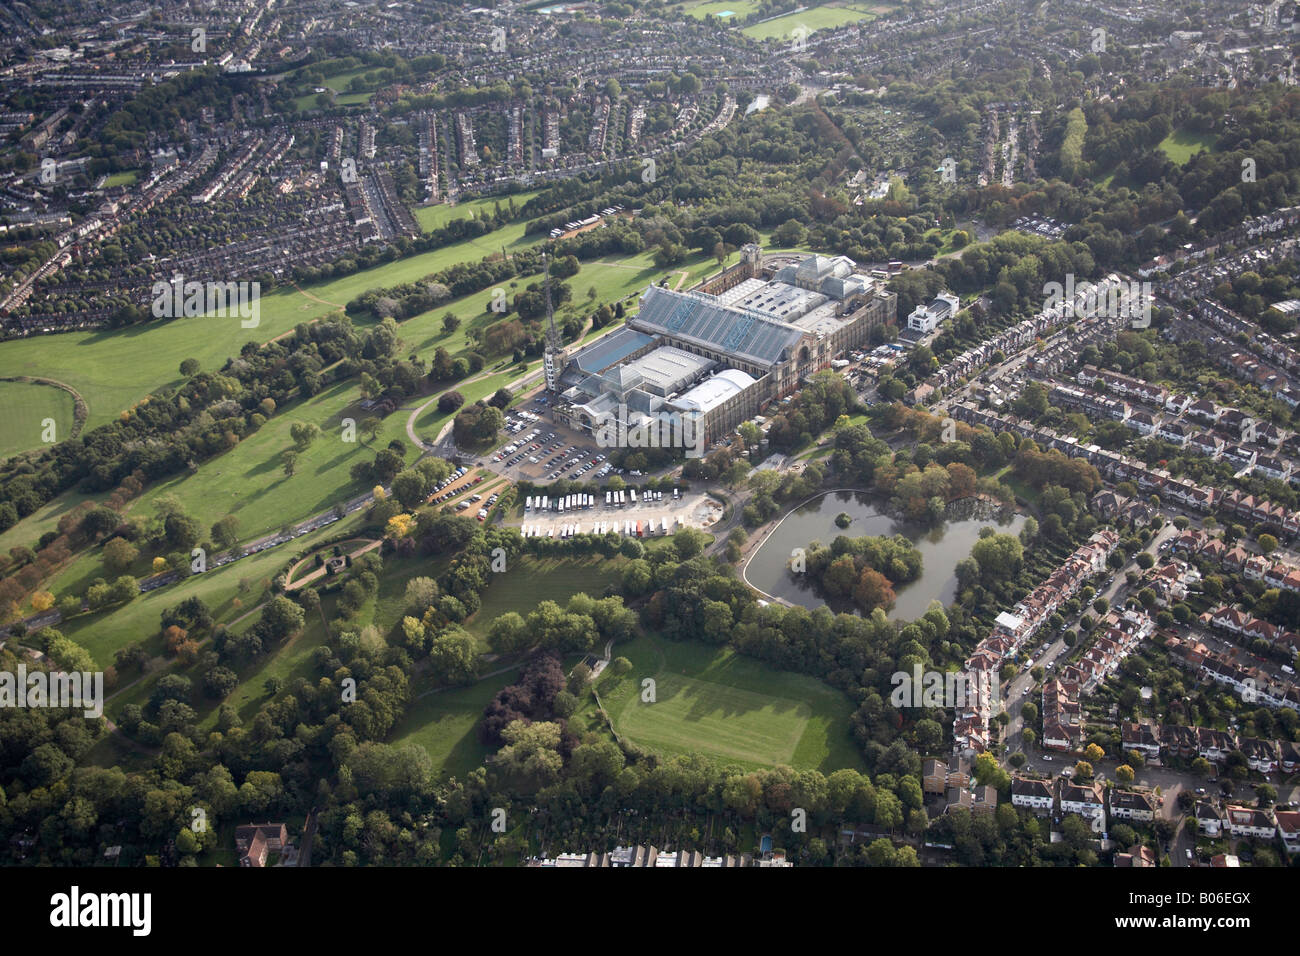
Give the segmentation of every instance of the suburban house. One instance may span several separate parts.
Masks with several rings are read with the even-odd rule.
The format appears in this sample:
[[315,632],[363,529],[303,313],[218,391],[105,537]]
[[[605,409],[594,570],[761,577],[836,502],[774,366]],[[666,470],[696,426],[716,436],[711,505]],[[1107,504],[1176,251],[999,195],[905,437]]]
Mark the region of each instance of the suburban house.
[[1201,833],[1210,838],[1216,838],[1220,836],[1224,825],[1224,817],[1221,811],[1209,801],[1203,800],[1196,803],[1193,813]]
[[284,823],[239,825],[235,832],[235,842],[241,867],[263,867],[270,853],[280,853],[289,843],[288,831]]
[[1250,769],[1266,774],[1275,772],[1278,767],[1278,750],[1275,742],[1263,739],[1242,737],[1238,741],[1238,749],[1246,756]]
[[1110,815],[1114,818],[1147,822],[1154,821],[1157,807],[1154,796],[1148,791],[1113,788],[1108,791]]
[[1126,852],[1115,854],[1114,866],[1122,868],[1152,868],[1157,866],[1157,859],[1155,853],[1145,845],[1138,844],[1130,847]]
[[1037,813],[1048,813],[1054,808],[1055,798],[1051,780],[1015,775],[1012,780],[1011,795],[1012,804],[1017,807],[1026,807]]
[[1159,737],[1159,727],[1147,724],[1129,723],[1124,723],[1121,728],[1122,747],[1127,752],[1136,752],[1148,759],[1159,758],[1161,747]]
[[1300,745],[1293,741],[1279,740],[1280,762],[1281,769],[1288,774],[1293,773],[1300,768]]
[[1276,820],[1278,833],[1283,842],[1288,854],[1294,854],[1300,851],[1300,811],[1276,811],[1274,815]]
[[1059,790],[1059,805],[1062,813],[1074,813],[1092,819],[1102,815],[1105,810],[1104,799],[1096,783],[1085,786],[1061,778]]
[[1259,808],[1229,805],[1225,809],[1227,831],[1236,837],[1255,837],[1263,839],[1272,839],[1276,833],[1276,823],[1270,811]]
[[1043,726],[1043,748],[1067,752],[1079,749],[1083,736],[1083,710],[1077,699],[1078,685],[1054,679],[1045,683],[1042,693],[1041,713]]

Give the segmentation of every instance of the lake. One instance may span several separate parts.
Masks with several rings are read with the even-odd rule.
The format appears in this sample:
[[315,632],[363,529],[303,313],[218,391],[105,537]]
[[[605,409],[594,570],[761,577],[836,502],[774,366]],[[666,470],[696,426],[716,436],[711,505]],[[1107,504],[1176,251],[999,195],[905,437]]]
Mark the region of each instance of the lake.
[[[955,569],[958,562],[968,557],[982,527],[991,526],[1004,533],[1018,533],[1027,517],[1019,512],[1004,519],[972,517],[949,520],[932,528],[901,522],[883,513],[875,497],[864,492],[840,491],[828,493],[790,512],[755,554],[744,572],[749,583],[769,594],[812,609],[826,603],[834,610],[854,610],[850,601],[825,601],[808,582],[789,573],[787,566],[793,549],[818,541],[828,545],[839,535],[853,537],[903,535],[913,542],[923,557],[922,575],[917,581],[896,586],[897,601],[888,614],[891,619],[910,620],[920,617],[935,599],[946,606],[954,600],[957,589]],[[845,529],[838,528],[833,520],[841,511],[850,515],[854,521]]]

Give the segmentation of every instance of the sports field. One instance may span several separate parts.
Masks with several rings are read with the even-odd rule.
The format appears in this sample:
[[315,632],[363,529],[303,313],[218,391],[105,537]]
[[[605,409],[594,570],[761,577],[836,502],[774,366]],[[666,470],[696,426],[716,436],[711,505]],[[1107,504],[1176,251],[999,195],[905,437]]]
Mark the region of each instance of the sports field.
[[725,21],[750,15],[758,10],[758,3],[753,0],[737,0],[733,3],[726,0],[706,0],[706,2],[684,4],[683,10],[689,15],[698,19],[703,19],[711,14]]
[[[610,674],[597,687],[617,732],[639,745],[666,754],[704,753],[725,762],[752,767],[787,765],[799,769],[818,769],[826,773],[845,767],[864,769],[862,758],[849,733],[852,704],[846,696],[811,677],[776,670],[728,650],[647,636],[615,649],[614,656],[627,656],[633,663],[632,671],[621,679]],[[643,679],[654,679],[655,702],[642,702]]]
[[69,393],[53,386],[27,382],[0,381],[0,409],[4,410],[0,418],[0,459],[40,446],[43,442],[44,422],[53,418],[55,428],[54,435],[55,441],[62,441],[69,437],[74,418],[74,401]]
[[806,28],[808,36],[820,29],[835,28],[856,22],[873,19],[881,13],[889,9],[889,5],[866,3],[834,3],[815,6],[745,27],[740,32],[757,40],[773,38],[794,41],[795,31],[801,27]]

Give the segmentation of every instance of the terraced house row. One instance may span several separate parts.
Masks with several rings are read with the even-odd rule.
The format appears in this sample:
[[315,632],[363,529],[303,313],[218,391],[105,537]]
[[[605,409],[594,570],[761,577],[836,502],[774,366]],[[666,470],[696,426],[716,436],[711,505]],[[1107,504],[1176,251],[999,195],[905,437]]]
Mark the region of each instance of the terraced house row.
[[1155,625],[1146,614],[1134,610],[1112,611],[1099,621],[1095,639],[1076,661],[1062,668],[1057,677],[1045,683],[1041,695],[1042,747],[1067,753],[1081,750],[1084,743],[1084,712],[1081,701],[1082,695],[1095,689],[1118,668],[1121,662],[1155,631]]
[[966,403],[952,406],[952,417],[974,426],[983,426],[995,432],[1009,431],[1032,440],[1042,448],[1059,450],[1067,456],[1085,459],[1111,482],[1131,481],[1145,493],[1156,494],[1163,500],[1202,514],[1217,511],[1263,525],[1289,538],[1300,536],[1300,513],[1236,490],[1226,492],[1175,476],[1114,451],[1080,443],[1075,437],[1062,435],[1050,428],[1040,427],[1011,415],[1004,415]]
[[1300,769],[1300,744],[1286,740],[1273,740],[1240,736],[1232,732],[1197,726],[1126,723],[1121,726],[1122,747],[1127,752],[1137,752],[1147,759],[1171,757],[1187,760],[1201,758],[1219,765],[1235,750],[1244,755],[1251,770],[1266,774],[1281,771],[1287,775]]
[[1094,821],[1107,814],[1112,818],[1144,823],[1154,821],[1161,801],[1152,791],[1143,788],[1126,788],[1114,787],[1104,790],[1099,784],[1078,782],[1064,776],[1041,776],[1025,773],[1012,776],[1011,797],[1013,806],[1029,809],[1037,814],[1057,813],[1061,814],[1074,813]]
[[[1119,535],[1107,528],[1094,533],[1088,542],[1078,548],[1052,575],[1018,603],[1013,610],[1000,613],[989,636],[980,642],[965,663],[966,672],[974,674],[997,673],[1008,659],[1013,658],[1065,601],[1069,600],[1092,576],[1105,570],[1107,559],[1119,542]],[[988,748],[990,741],[990,722],[1002,705],[985,689],[994,686],[990,681],[974,681],[981,689],[967,706],[957,708],[953,725],[954,751],[959,752],[969,749],[981,752]]]

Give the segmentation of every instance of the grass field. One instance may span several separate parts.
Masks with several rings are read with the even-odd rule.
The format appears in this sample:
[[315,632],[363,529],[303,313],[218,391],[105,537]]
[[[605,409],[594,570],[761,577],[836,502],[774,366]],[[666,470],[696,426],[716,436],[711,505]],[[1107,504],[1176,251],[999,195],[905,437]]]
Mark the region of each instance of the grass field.
[[468,687],[430,694],[411,704],[394,731],[391,744],[416,744],[425,748],[433,760],[437,772],[442,776],[452,776],[463,779],[468,772],[482,765],[492,750],[478,741],[477,730],[484,708],[498,691],[516,679],[519,671],[511,670]]
[[56,442],[69,438],[74,419],[74,404],[72,396],[67,392],[54,386],[27,382],[0,381],[0,408],[5,412],[0,418],[0,460],[43,444],[44,421],[52,418],[55,426],[54,434]]
[[[267,596],[261,583],[282,568],[297,551],[344,532],[339,524],[360,524],[358,515],[296,540],[291,546],[276,548],[141,597],[111,613],[78,617],[59,628],[91,651],[98,663],[111,663],[113,650],[145,638],[145,648],[155,657],[163,653],[159,632],[161,612],[186,598],[198,595],[213,611],[215,620],[241,633],[256,622],[260,613],[255,610]],[[299,636],[246,665],[239,673],[241,682],[226,700],[238,706],[244,716],[251,716],[262,702],[264,681],[270,676],[297,676],[307,673],[310,653],[326,639],[320,614],[307,616],[305,629]],[[128,703],[144,704],[160,677],[170,673],[180,674],[199,684],[202,662],[186,667],[172,658],[112,696],[105,711],[115,717]],[[212,726],[220,702],[196,694],[195,705],[204,728]],[[334,615],[334,595],[323,595],[322,604],[327,616]],[[238,582],[247,577],[251,587],[241,595]],[[136,678],[134,673],[123,676],[123,686]]]
[[[314,681],[312,653],[329,639],[321,613],[307,615],[305,628],[292,639],[252,662],[239,672],[240,684],[222,701],[205,700],[199,709],[201,729],[214,728],[220,702],[234,706],[244,722],[250,721],[266,701],[265,683],[274,676],[286,684],[299,677]],[[436,577],[445,571],[446,562],[421,558],[405,560],[390,558],[385,562],[377,597],[367,602],[348,626],[359,630],[372,623],[385,635],[399,619],[404,609],[404,591],[410,578],[420,575]],[[152,675],[144,687],[130,689],[114,706],[120,707],[129,702],[144,703],[157,679]],[[327,594],[321,599],[325,619],[337,619],[337,594]],[[240,623],[236,629],[242,631],[255,623],[258,615],[252,615]],[[188,676],[197,684],[200,674],[197,668],[177,671]]]
[[[472,404],[478,400],[488,398],[500,388],[508,384],[519,375],[515,370],[498,373],[470,383],[452,387],[465,398],[466,404]],[[429,405],[415,423],[416,434],[429,441],[434,440],[441,429],[453,415],[440,412],[436,402]],[[390,423],[400,415],[401,433],[399,437],[405,439],[405,422],[409,413],[399,411],[389,418]],[[382,435],[377,440],[386,439],[387,435]]]
[[[376,68],[367,66],[327,77],[323,83],[323,87],[333,91],[336,95],[333,102],[339,105],[350,105],[360,103],[368,103],[372,94],[368,92],[351,93],[346,91],[352,79]],[[296,110],[311,110],[317,107],[316,101],[318,94],[312,90],[305,94],[295,98],[294,102]]]
[[[352,403],[361,398],[357,381],[339,383],[271,418],[262,428],[230,450],[205,462],[197,471],[156,484],[130,506],[131,513],[151,513],[161,495],[175,495],[205,529],[229,513],[240,519],[239,534],[243,540],[279,529],[281,525],[305,519],[370,488],[353,483],[348,471],[355,462],[372,460],[383,443],[342,442],[341,420],[347,416],[359,423],[366,415]],[[322,433],[308,449],[299,453],[294,476],[283,475],[282,453],[294,447],[289,428],[300,421],[318,424]],[[405,420],[406,415],[399,411],[388,417]],[[414,450],[408,448],[408,459],[414,458]]]
[[736,19],[752,14],[758,10],[758,4],[752,0],[736,0],[736,2],[727,2],[727,0],[705,0],[705,2],[684,4],[683,12],[698,19],[703,19],[711,14],[725,21]]
[[601,598],[606,586],[620,577],[625,559],[594,556],[578,558],[556,557],[543,558],[526,555],[515,560],[506,572],[495,576],[483,594],[481,609],[466,621],[465,628],[482,644],[493,621],[502,614],[514,611],[526,616],[544,600],[552,600],[563,606],[572,595],[583,592],[594,598]]
[[[332,101],[332,105],[341,106],[368,104],[373,94],[366,92],[358,92],[354,93],[336,93]],[[309,111],[318,108],[317,99],[319,94],[313,93],[294,98],[294,109],[300,111]]]
[[[783,765],[826,772],[842,768],[866,769],[849,732],[852,703],[845,695],[811,677],[775,670],[729,651],[692,643],[676,643],[649,636],[615,648],[614,654],[628,657],[634,665],[630,673],[621,678],[609,675],[597,687],[617,732],[645,748],[668,754],[704,753],[726,762],[752,767]],[[647,677],[655,679],[655,703],[641,701],[642,681]]]
[[1209,133],[1202,133],[1189,130],[1175,130],[1159,144],[1158,148],[1172,161],[1180,165],[1185,164],[1195,153],[1203,151],[1212,151],[1217,141],[1217,137]]
[[[194,357],[204,369],[218,369],[248,341],[265,342],[289,331],[298,323],[314,321],[343,308],[349,300],[372,288],[387,287],[416,280],[460,262],[475,261],[502,250],[530,246],[536,238],[524,238],[524,223],[512,223],[484,236],[381,265],[345,277],[314,284],[301,292],[291,287],[261,296],[259,327],[244,330],[237,318],[183,318],[142,324],[127,329],[76,332],[11,340],[0,344],[0,375],[39,375],[68,383],[84,397],[89,409],[87,430],[105,423],[158,387],[182,384],[178,366],[185,358]],[[132,371],[128,377],[120,373],[125,367]]]
[[861,21],[875,19],[883,5],[863,3],[836,3],[820,5],[745,27],[740,32],[759,41],[774,38],[793,42],[794,31],[800,27],[806,28],[808,35],[821,29],[834,28]]
[[517,209],[539,194],[540,189],[506,196],[497,196],[474,199],[452,205],[445,203],[420,207],[413,211],[416,220],[424,232],[430,232],[443,227],[452,221],[482,216],[485,212],[491,214],[499,203],[503,210],[508,210],[511,200]]
[[[385,419],[373,446],[344,445],[335,440],[344,411],[359,422],[365,414],[349,405],[360,397],[355,380],[334,387],[273,417],[260,431],[225,454],[207,462],[193,475],[179,476],[151,489],[131,510],[150,506],[160,493],[175,493],[207,525],[230,512],[240,515],[242,537],[278,528],[282,523],[306,517],[361,489],[351,487],[348,468],[358,455],[369,455],[395,437],[407,442],[405,425],[410,409],[429,397],[418,397]],[[456,354],[468,348],[467,331],[492,324],[498,318],[488,312],[491,289],[457,300],[401,323],[402,352],[426,355],[441,346]],[[648,253],[619,262],[607,261],[586,264],[575,279],[584,310],[592,308],[584,291],[596,287],[598,301],[612,301],[640,290],[650,280],[666,274],[653,266]],[[53,501],[0,536],[4,548],[33,542],[85,496],[69,493]],[[314,421],[324,433],[299,460],[297,474],[288,480],[281,475],[279,453],[291,445],[287,429],[296,421]],[[485,398],[520,375],[517,365],[457,388],[470,402]],[[151,345],[186,355],[199,348],[198,340],[173,339],[175,328],[160,325],[146,333]],[[105,338],[94,347],[129,363],[133,369],[150,363],[125,355],[135,330],[126,330],[120,339]],[[418,433],[432,440],[450,416],[441,414],[434,403],[417,421]],[[696,256],[679,266],[688,284],[717,268],[714,260]],[[292,291],[289,296],[273,295],[263,305],[263,326],[272,310],[268,302],[295,299],[317,317],[331,311]],[[353,296],[364,290],[351,277],[317,287],[320,292]],[[461,316],[465,322],[454,334],[443,331],[441,318],[450,310]],[[59,350],[71,336],[46,337],[51,362],[60,362]],[[81,374],[92,374],[74,348],[64,353]],[[55,388],[23,385],[65,397],[71,406],[70,396]],[[164,376],[170,370],[159,364],[154,373]],[[0,360],[10,354],[0,345]],[[373,269],[362,275],[373,275],[383,270]],[[211,359],[213,367],[225,359]]]
[[[276,677],[285,685],[300,677],[313,683],[317,675],[312,666],[311,656],[313,651],[327,642],[328,632],[320,613],[308,613],[303,630],[270,653],[253,662],[251,666],[240,673],[240,683],[224,701],[210,701],[210,709],[203,711],[199,726],[204,730],[214,729],[220,703],[226,703],[234,707],[243,722],[250,722],[267,700],[265,685],[269,678]],[[322,601],[321,609],[327,619],[336,617],[336,595],[327,595]],[[197,685],[200,679],[195,672],[190,679]],[[250,627],[258,618],[254,616],[246,622]]]
[[100,495],[83,495],[73,491],[57,497],[40,508],[0,535],[0,550],[6,553],[16,545],[32,546],[48,531],[55,530],[62,517],[82,502],[99,500]]
[[111,188],[119,186],[125,186],[134,185],[138,179],[138,170],[128,170],[121,172],[112,174],[107,177],[104,183],[104,188]]
[[[275,575],[294,553],[312,543],[340,533],[345,522],[337,522],[284,546],[274,548],[138,597],[126,605],[103,612],[80,615],[60,624],[59,630],[86,648],[101,666],[111,665],[115,650],[141,640],[146,640],[146,648],[153,654],[161,654],[160,619],[162,611],[192,596],[200,597],[211,610],[217,623],[230,623],[263,600],[263,583]],[[240,580],[248,581],[248,590],[240,592]]]

